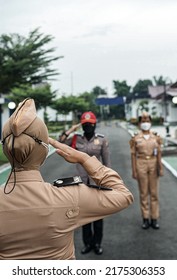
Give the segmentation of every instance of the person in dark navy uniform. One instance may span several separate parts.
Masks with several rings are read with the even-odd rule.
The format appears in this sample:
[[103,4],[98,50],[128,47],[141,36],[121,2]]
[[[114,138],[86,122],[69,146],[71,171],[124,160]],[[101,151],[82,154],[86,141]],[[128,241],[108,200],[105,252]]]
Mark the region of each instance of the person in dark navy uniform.
[[[110,156],[109,145],[107,139],[102,134],[98,134],[95,132],[96,126],[96,122],[97,122],[95,114],[90,111],[82,114],[81,119],[79,124],[73,126],[68,130],[63,132],[59,138],[59,141],[64,143],[78,150],[86,153],[91,156],[96,156],[105,166],[109,167],[111,166],[110,161]],[[103,249],[101,246],[103,235],[103,219],[96,221],[92,223],[87,224],[82,227],[82,232],[84,247],[81,252],[83,254],[89,253],[93,249],[96,254],[103,254]],[[77,170],[82,179],[85,184],[90,184],[95,185],[95,182],[89,176],[82,166],[79,164],[77,164]],[[83,133],[73,133],[81,126],[82,125]],[[72,137],[68,137],[73,134]],[[90,200],[88,203],[92,203]]]

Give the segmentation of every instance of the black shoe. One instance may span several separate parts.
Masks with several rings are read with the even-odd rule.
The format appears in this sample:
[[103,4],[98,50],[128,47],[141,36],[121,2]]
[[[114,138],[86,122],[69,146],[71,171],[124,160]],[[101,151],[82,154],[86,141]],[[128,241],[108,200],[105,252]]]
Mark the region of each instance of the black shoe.
[[143,228],[144,229],[148,229],[150,227],[149,220],[147,219],[143,219],[142,229]]
[[85,246],[81,251],[82,254],[86,254],[90,252],[92,250],[92,246],[88,244],[86,245]]
[[100,244],[95,244],[94,249],[95,254],[100,255],[103,253],[103,250]]
[[151,222],[151,227],[154,229],[159,229],[160,227],[157,220],[156,219],[152,219]]

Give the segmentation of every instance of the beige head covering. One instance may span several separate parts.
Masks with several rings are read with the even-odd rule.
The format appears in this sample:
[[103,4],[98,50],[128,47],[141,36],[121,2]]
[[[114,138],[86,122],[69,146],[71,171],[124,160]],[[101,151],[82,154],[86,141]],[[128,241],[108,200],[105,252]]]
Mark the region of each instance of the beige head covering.
[[48,141],[48,131],[46,126],[42,120],[37,117],[36,111],[35,104],[33,99],[26,99],[19,104],[15,111],[4,125],[2,134],[3,136],[3,150],[5,154],[9,160],[13,169],[17,171],[22,170],[38,170],[41,165],[44,161],[47,155],[48,151],[47,147]]
[[147,111],[143,111],[141,115],[141,117],[149,117],[149,115]]

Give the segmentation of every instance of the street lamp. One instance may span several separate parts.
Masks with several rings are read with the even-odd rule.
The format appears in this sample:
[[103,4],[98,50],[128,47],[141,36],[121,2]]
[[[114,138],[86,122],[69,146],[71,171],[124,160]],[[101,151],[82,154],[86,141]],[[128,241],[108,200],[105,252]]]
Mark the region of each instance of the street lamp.
[[14,110],[16,107],[16,106],[15,102],[11,101],[8,103],[9,113],[10,117],[14,111]]
[[175,104],[177,104],[177,96],[176,96],[172,98],[172,102]]

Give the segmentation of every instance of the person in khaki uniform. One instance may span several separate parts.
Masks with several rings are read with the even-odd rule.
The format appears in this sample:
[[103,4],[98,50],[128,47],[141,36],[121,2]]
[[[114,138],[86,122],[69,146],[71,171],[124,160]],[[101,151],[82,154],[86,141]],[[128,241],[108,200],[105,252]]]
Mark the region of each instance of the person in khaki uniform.
[[150,130],[151,126],[151,116],[145,111],[139,118],[139,122],[140,132],[133,136],[130,142],[131,153],[132,171],[132,177],[137,180],[139,188],[140,196],[140,204],[143,221],[142,228],[147,230],[150,226],[154,229],[159,229],[159,225],[158,221],[159,215],[159,188],[159,176],[163,176],[163,166],[161,160],[161,148],[162,140],[160,136]]
[[[74,236],[74,230],[85,224],[102,218],[127,208],[133,201],[133,197],[131,193],[127,188],[118,173],[102,164],[97,158],[76,150],[49,137],[47,128],[43,121],[38,118],[36,113],[35,104],[33,99],[27,99],[22,101],[3,127],[2,138],[3,150],[11,165],[11,172],[5,186],[0,188],[0,259],[10,260],[14,259],[44,259],[67,260],[75,259]],[[45,160],[48,153],[48,144],[55,146],[57,154],[61,156],[67,161],[71,163],[80,163],[97,185],[102,187],[107,186],[106,190],[87,187],[84,183],[69,185],[62,187],[57,187],[44,181],[40,172],[40,167]]]
[[[84,112],[81,117],[80,123],[71,127],[68,131],[64,131],[59,138],[59,141],[63,142],[72,147],[78,150],[86,153],[91,156],[96,156],[99,161],[100,159],[105,166],[110,167],[111,165],[110,160],[110,156],[109,145],[107,139],[101,134],[95,133],[96,125],[96,117],[93,112],[89,111],[90,112]],[[103,219],[98,220],[83,226],[82,229],[82,234],[84,246],[80,253],[84,254],[89,253],[93,249],[95,253],[99,255],[103,253],[103,249],[101,245],[102,240],[103,236]],[[92,178],[91,178],[83,167],[79,164],[76,165],[78,174],[80,175],[82,179],[85,184],[91,184],[95,185],[95,183]],[[81,125],[84,133],[76,133],[70,137],[68,136],[76,131]]]

